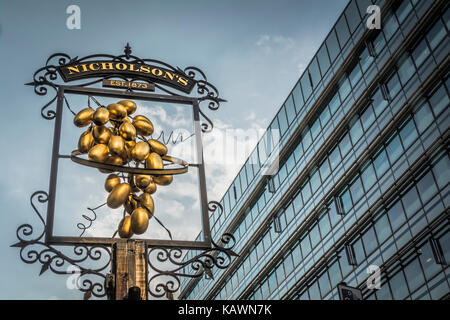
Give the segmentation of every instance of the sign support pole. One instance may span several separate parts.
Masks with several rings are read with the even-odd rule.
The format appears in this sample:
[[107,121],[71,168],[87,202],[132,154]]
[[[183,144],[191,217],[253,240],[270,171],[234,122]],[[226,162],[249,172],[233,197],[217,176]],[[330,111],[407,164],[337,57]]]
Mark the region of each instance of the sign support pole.
[[[134,240],[130,240],[126,242],[119,242],[114,245],[113,254],[113,272],[115,280],[115,300],[138,299],[143,300],[147,300],[147,288],[146,275],[147,269],[145,256],[146,252],[145,243],[142,241]],[[136,295],[139,287],[139,291],[140,299]]]

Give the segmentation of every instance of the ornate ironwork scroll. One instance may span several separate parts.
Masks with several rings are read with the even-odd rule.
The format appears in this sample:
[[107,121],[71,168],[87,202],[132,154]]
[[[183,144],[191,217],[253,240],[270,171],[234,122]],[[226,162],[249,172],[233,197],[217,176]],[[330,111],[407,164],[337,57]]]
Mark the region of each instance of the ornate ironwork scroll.
[[[23,224],[19,226],[16,232],[19,241],[10,246],[20,248],[20,257],[22,261],[28,264],[33,264],[37,262],[41,264],[40,275],[49,270],[57,274],[75,275],[73,287],[85,293],[83,298],[87,299],[92,295],[98,297],[102,297],[106,296],[105,283],[107,269],[110,265],[111,255],[111,247],[99,245],[91,246],[79,244],[73,247],[70,255],[64,253],[52,246],[45,243],[43,240],[46,225],[42,216],[36,206],[36,200],[42,204],[48,202],[49,197],[46,191],[37,191],[32,194],[30,201],[32,207],[39,219],[43,225],[43,231],[40,233],[35,233],[32,225],[28,224]],[[98,261],[99,265],[93,268],[88,268],[82,265],[86,261]]]
[[[206,274],[210,279],[215,279],[212,270],[215,266],[220,269],[227,269],[233,258],[239,255],[233,251],[236,241],[233,235],[229,233],[224,233],[217,243],[212,240],[212,248],[204,251],[189,259],[184,259],[182,250],[178,248],[171,248],[153,247],[148,250],[147,257],[150,275],[152,275],[148,281],[148,293],[152,296],[158,298],[172,295],[180,289],[181,282],[179,277],[200,278]],[[208,210],[211,212],[217,209],[223,212],[223,208],[221,204],[215,201],[208,202]],[[156,264],[169,264],[172,268],[164,269]],[[156,261],[152,259],[152,254],[156,257]]]
[[[56,114],[55,110],[47,109],[56,101],[57,95],[57,89],[63,82],[58,71],[58,67],[71,64],[78,64],[91,62],[100,59],[103,61],[118,62],[141,64],[151,64],[162,67],[181,75],[191,80],[195,83],[196,89],[192,92],[196,92],[199,103],[206,102],[210,110],[214,111],[220,108],[220,103],[227,101],[220,97],[218,89],[208,81],[204,72],[197,67],[189,66],[183,69],[171,65],[159,60],[138,57],[131,54],[132,52],[131,48],[128,43],[122,55],[98,54],[90,55],[83,57],[72,57],[65,53],[56,53],[50,56],[47,60],[45,66],[36,70],[33,76],[33,81],[26,84],[34,87],[35,93],[41,96],[47,95],[49,89],[54,91],[52,98],[41,109],[41,113],[42,117],[49,120],[55,119]],[[94,80],[90,79],[83,82],[80,79],[76,85],[82,87],[89,86],[100,83],[105,79],[114,79],[128,81],[143,81],[149,84],[154,84],[156,88],[165,93],[175,96],[181,96],[181,95],[163,84],[150,82],[147,78],[138,76],[126,76],[113,73]],[[202,132],[210,132],[213,127],[212,121],[202,112],[201,114],[205,119],[207,123],[202,123]]]

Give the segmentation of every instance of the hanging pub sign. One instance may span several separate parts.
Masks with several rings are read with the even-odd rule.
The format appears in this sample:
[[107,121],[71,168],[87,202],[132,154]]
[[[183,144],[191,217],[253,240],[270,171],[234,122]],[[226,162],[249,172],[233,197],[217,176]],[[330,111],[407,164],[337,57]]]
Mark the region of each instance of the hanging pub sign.
[[184,92],[189,93],[191,92],[195,84],[193,80],[183,75],[171,70],[166,69],[162,67],[141,63],[134,63],[123,61],[97,60],[99,61],[91,61],[83,63],[65,64],[57,67],[57,69],[62,78],[65,82],[87,78],[106,76],[113,74],[149,80],[155,82],[162,83]]

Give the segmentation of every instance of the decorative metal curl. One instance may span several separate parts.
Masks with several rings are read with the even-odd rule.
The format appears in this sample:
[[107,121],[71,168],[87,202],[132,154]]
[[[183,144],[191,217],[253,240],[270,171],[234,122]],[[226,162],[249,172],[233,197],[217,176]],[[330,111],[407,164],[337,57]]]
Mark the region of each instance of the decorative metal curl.
[[[230,265],[232,258],[238,256],[233,250],[236,242],[233,234],[224,233],[219,240],[218,243],[212,242],[213,247],[202,252],[189,260],[182,261],[182,250],[178,248],[171,248],[155,247],[148,251],[148,264],[151,269],[150,274],[154,274],[148,281],[148,293],[154,297],[159,298],[175,293],[181,286],[180,277],[197,278],[201,277],[205,274],[212,279],[214,278],[212,268],[216,267],[220,269],[225,269]],[[175,267],[170,270],[163,270],[155,265],[150,258],[152,253],[156,253],[156,260],[160,263],[170,263]],[[219,203],[213,202],[212,207],[217,205],[221,207]],[[150,285],[154,283],[154,288]]]
[[[23,224],[19,226],[16,232],[19,241],[10,246],[20,248],[20,257],[22,261],[28,264],[33,264],[38,262],[42,265],[39,275],[49,270],[56,274],[64,274],[68,275],[78,273],[74,287],[85,293],[84,297],[88,298],[92,295],[103,298],[106,294],[105,288],[106,270],[110,265],[111,255],[111,250],[108,246],[100,245],[78,245],[74,246],[72,255],[70,256],[45,243],[42,239],[45,233],[46,226],[45,221],[36,206],[35,202],[46,203],[49,199],[48,193],[44,191],[37,191],[32,194],[30,198],[31,205],[39,219],[43,225],[43,232],[36,235],[35,236],[33,226],[29,224]],[[99,261],[104,258],[105,262],[94,268],[86,268],[81,264],[86,261]]]
[[[64,53],[55,53],[48,58],[44,67],[39,68],[33,75],[33,81],[26,84],[27,85],[34,86],[34,90],[36,94],[43,96],[47,94],[49,88],[53,89],[55,92],[51,100],[42,107],[41,112],[42,117],[48,120],[54,119],[57,116],[55,110],[47,110],[48,107],[54,103],[57,97],[58,86],[63,82],[58,81],[59,75],[57,67],[69,64],[76,64],[89,62],[99,58],[114,62],[123,62],[141,64],[155,64],[182,75],[192,80],[197,86],[196,93],[200,95],[196,98],[201,102],[207,101],[209,109],[215,111],[220,107],[220,103],[227,101],[219,97],[219,92],[217,88],[208,81],[203,71],[196,67],[189,66],[184,69],[179,68],[162,61],[153,59],[144,59],[133,55],[128,42],[123,54],[118,56],[107,54],[94,54],[79,58],[78,56],[72,57]],[[107,76],[85,82],[78,80],[77,85],[83,87],[99,83],[104,79],[119,79],[129,81],[139,80],[154,84],[160,91],[176,96],[181,96],[181,95],[162,84],[150,82],[147,78],[137,76],[127,77],[121,74],[111,74]],[[209,132],[208,125],[203,132]],[[212,122],[208,118],[207,122]]]

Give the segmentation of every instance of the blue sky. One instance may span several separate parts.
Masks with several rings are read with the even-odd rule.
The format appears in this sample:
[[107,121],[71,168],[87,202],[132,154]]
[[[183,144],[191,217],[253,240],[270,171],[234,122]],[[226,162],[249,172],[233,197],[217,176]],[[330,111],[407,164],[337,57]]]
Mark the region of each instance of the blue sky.
[[[0,158],[3,171],[0,187],[0,202],[2,206],[2,222],[0,226],[0,252],[2,259],[0,266],[0,285],[9,290],[1,290],[0,299],[79,299],[82,295],[76,290],[67,290],[65,276],[54,275],[48,271],[39,278],[40,264],[26,265],[20,261],[18,248],[8,248],[16,239],[15,231],[19,225],[26,222],[39,225],[29,204],[29,197],[35,190],[48,190],[51,147],[54,122],[45,120],[40,116],[40,108],[47,100],[34,94],[33,89],[24,85],[53,52],[61,52],[80,57],[95,53],[121,54],[126,43],[130,43],[134,54],[141,57],[159,59],[182,68],[192,65],[203,69],[211,82],[220,90],[221,96],[228,100],[218,111],[208,113],[219,128],[266,128],[313,55],[317,50],[346,4],[348,0],[284,1],[277,0],[225,1],[10,1],[0,0],[0,62],[1,66],[0,89],[2,118],[0,147],[3,152]],[[239,169],[239,164],[214,170],[214,178],[207,176],[208,193],[218,201]],[[75,3],[81,7],[81,30],[66,29],[66,7]],[[72,223],[73,217],[68,217],[66,222],[63,215],[61,225]],[[60,182],[59,187],[69,192],[69,185]],[[194,235],[198,232],[195,225],[188,230]],[[77,199],[77,192],[75,187],[71,194]]]

